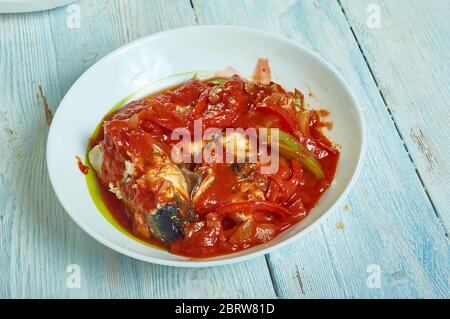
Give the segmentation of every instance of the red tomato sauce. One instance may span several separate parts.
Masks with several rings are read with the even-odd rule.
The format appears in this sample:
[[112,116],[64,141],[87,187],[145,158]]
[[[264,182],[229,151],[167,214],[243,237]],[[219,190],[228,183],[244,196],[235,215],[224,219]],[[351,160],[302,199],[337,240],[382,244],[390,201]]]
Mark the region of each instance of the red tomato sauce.
[[[103,151],[103,163],[100,171],[96,171],[97,182],[105,204],[119,224],[129,232],[141,239],[166,249],[175,254],[197,258],[204,258],[232,253],[272,240],[281,232],[302,220],[317,203],[334,178],[340,154],[338,149],[322,132],[322,128],[330,126],[320,118],[329,114],[325,111],[308,110],[307,128],[297,121],[297,113],[305,111],[303,97],[287,91],[277,84],[248,81],[236,76],[221,82],[192,80],[182,85],[131,103],[118,111],[107,116],[103,122],[103,129],[91,143],[91,148],[100,144]],[[261,174],[261,163],[191,163],[176,165],[167,158],[177,141],[172,141],[170,137],[174,129],[185,128],[193,133],[195,120],[202,119],[203,129],[212,128],[277,128],[286,133],[302,146],[319,166],[320,174],[315,170],[294,156],[281,156],[278,171],[273,174]],[[148,219],[164,205],[177,208],[180,231],[175,239],[170,241],[156,235]],[[173,175],[184,181],[179,185],[173,182]],[[134,164],[131,173],[127,173],[129,163]]]
[[83,164],[83,163],[79,156],[75,156],[77,163],[78,167],[80,171],[83,175],[87,175],[89,171],[89,167]]

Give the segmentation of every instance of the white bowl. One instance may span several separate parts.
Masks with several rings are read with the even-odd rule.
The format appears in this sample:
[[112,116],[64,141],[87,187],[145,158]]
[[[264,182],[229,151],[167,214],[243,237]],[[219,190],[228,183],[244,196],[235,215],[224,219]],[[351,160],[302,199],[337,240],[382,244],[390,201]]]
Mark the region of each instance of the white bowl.
[[[312,51],[284,38],[254,30],[225,26],[203,26],[178,29],[152,35],[133,42],[117,50],[100,60],[81,76],[67,93],[54,116],[48,137],[47,156],[49,175],[56,194],[65,209],[77,224],[89,234],[103,244],[126,255],[152,263],[176,266],[204,266],[221,265],[245,260],[268,253],[297,239],[310,230],[333,208],[348,191],[359,168],[364,147],[364,126],[361,112],[350,89],[334,68]],[[154,249],[117,230],[100,212],[91,198],[85,179],[76,165],[75,154],[84,159],[89,138],[97,125],[112,106],[132,92],[139,92],[135,97],[156,89],[163,85],[169,86],[187,76],[182,74],[175,77],[171,75],[195,71],[219,71],[231,65],[245,76],[251,76],[256,60],[261,57],[269,59],[274,80],[289,89],[298,88],[304,92],[313,92],[316,97],[306,99],[312,107],[325,108],[331,112],[329,119],[334,123],[334,129],[327,134],[341,147],[341,156],[334,182],[306,218],[266,244],[236,253],[213,258],[196,260],[171,254],[165,251]],[[146,86],[144,91],[138,90]]]
[[75,1],[76,0],[0,0],[0,13],[7,13],[28,12],[46,10],[65,5]]

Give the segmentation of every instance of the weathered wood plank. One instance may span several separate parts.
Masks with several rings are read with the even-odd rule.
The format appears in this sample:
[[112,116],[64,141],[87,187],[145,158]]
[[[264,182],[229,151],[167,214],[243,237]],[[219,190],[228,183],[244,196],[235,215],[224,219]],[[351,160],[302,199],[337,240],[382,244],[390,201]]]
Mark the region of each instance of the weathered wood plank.
[[[65,26],[68,15],[65,7],[49,12],[18,15],[0,15],[0,151],[2,155],[0,162],[0,281],[0,297],[62,298],[67,297],[80,298],[182,298],[215,297],[234,298],[253,297],[270,298],[275,296],[268,268],[264,257],[236,265],[206,269],[182,269],[152,265],[123,256],[101,245],[82,231],[66,214],[56,199],[48,180],[45,162],[45,145],[50,112],[54,112],[63,95],[82,72],[102,56],[123,44],[140,36],[166,29],[196,23],[189,1],[97,1],[80,1],[81,29],[69,29]],[[81,269],[81,289],[68,289],[65,284],[67,276],[66,267],[70,264],[78,264]]]
[[[334,212],[322,226],[283,250],[272,253],[268,258],[274,279],[277,294],[281,297],[448,297],[448,260],[449,246],[447,240],[396,129],[339,5],[333,1],[245,1],[193,0],[199,24],[229,24],[254,27],[282,34],[317,51],[336,66],[354,90],[364,111],[368,132],[368,149],[361,174],[344,207]],[[381,289],[370,289],[367,284],[367,267],[372,264],[379,265],[381,272]]]
[[[1,210],[1,251],[0,296],[33,297],[40,291],[44,294],[49,294],[56,289],[57,281],[46,280],[48,276],[57,277],[58,273],[50,270],[61,265],[60,255],[55,255],[53,260],[47,260],[46,252],[58,252],[63,250],[65,245],[70,245],[64,236],[55,236],[55,229],[60,228],[68,219],[61,214],[54,214],[60,208],[53,197],[45,169],[45,143],[48,126],[45,115],[45,104],[39,88],[48,96],[47,103],[53,106],[60,97],[58,82],[52,80],[56,77],[54,51],[46,48],[51,41],[48,14],[41,13],[30,15],[2,15],[0,19],[0,94],[1,126],[2,142],[0,146],[2,157],[0,162],[1,178],[0,194]],[[69,224],[66,234],[73,235],[73,231]],[[60,270],[64,271],[65,265]]]
[[[85,1],[79,2],[81,15],[80,28],[67,29],[66,24],[70,14],[66,12],[66,7],[50,11],[50,17],[53,29],[53,38],[55,42],[56,57],[58,70],[61,70],[60,80],[63,92],[66,92],[81,74],[99,59],[115,49],[140,37],[166,30],[186,26],[195,25],[195,19],[189,1],[153,1],[128,0],[124,1]],[[57,32],[61,29],[65,32]]]
[[342,6],[359,42],[389,109],[393,117],[438,214],[448,234],[450,227],[450,150],[448,146],[450,131],[450,25],[449,20],[450,2],[437,0],[427,1],[420,0],[412,1],[401,0],[397,1],[379,1],[380,17],[380,28],[368,28],[366,22],[368,16],[367,7],[372,14],[377,14],[368,7],[374,2],[367,0],[358,2],[343,0]]
[[[120,255],[100,245],[81,231],[67,216],[56,200],[46,177],[44,149],[47,128],[44,101],[39,91],[40,86],[50,108],[53,112],[63,94],[86,68],[111,50],[137,37],[160,30],[195,23],[188,1],[102,1],[81,1],[81,29],[66,30],[66,8],[37,14],[0,16],[0,151],[4,155],[0,161],[0,297],[174,297],[270,297],[274,294],[263,258],[242,264],[214,269],[175,269],[142,263]],[[284,249],[268,256],[278,295],[282,297],[413,297],[448,296],[448,242],[444,239],[442,230],[433,218],[433,210],[428,202],[382,101],[338,7],[327,1],[301,3],[292,1],[197,2],[195,6],[200,23],[240,24],[279,32],[317,50],[340,70],[356,90],[368,118],[373,119],[369,126],[369,151],[362,174],[345,207],[334,213],[323,227]],[[64,284],[67,274],[64,269],[71,263],[80,264],[82,272],[82,289],[67,289]],[[370,289],[366,286],[367,264],[379,264],[382,271],[382,289]],[[403,35],[387,31],[386,36],[399,37]],[[395,105],[397,88],[393,87],[393,100]],[[426,20],[421,20],[420,24],[426,28]],[[401,51],[405,56],[410,51]]]

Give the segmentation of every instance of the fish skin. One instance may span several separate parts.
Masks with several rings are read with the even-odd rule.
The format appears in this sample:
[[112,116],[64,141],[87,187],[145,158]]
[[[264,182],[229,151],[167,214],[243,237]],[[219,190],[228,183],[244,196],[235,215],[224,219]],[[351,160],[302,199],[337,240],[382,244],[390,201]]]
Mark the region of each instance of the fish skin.
[[[157,206],[160,207],[151,212],[144,214],[146,216],[142,221],[147,225],[141,225],[147,228],[154,237],[166,243],[170,243],[175,240],[181,238],[183,235],[182,225],[184,224],[184,220],[180,215],[180,204],[182,208],[188,204],[176,203],[177,204],[168,203],[161,203]],[[175,188],[179,195],[176,196],[179,202],[185,202],[187,196],[187,185],[181,171],[174,164],[167,162],[163,170],[159,172],[159,176],[170,182]],[[99,176],[102,176],[102,167],[104,160],[103,149],[101,145],[97,145],[90,151],[88,156],[92,166]],[[120,188],[115,187],[111,183],[108,188],[116,195],[118,199],[123,201],[125,199],[120,194]]]
[[147,222],[152,235],[166,243],[170,243],[174,241],[183,237],[183,228],[182,230],[183,223],[182,219],[179,213],[179,208],[172,204],[167,204],[153,213],[152,213],[147,216]]

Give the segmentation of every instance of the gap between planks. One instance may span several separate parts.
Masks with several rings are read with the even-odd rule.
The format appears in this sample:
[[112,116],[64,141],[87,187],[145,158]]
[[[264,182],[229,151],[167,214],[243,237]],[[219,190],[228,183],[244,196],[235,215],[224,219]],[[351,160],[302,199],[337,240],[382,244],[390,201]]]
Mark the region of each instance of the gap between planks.
[[199,25],[199,22],[197,13],[194,5],[193,0],[189,0],[191,8],[192,8],[196,24]]
[[346,12],[340,0],[336,0],[343,14],[353,36],[358,46],[359,50],[372,77],[380,95],[384,105],[386,108],[397,132],[402,142],[404,148],[414,168],[416,174],[427,197],[433,209],[434,213],[438,220],[438,222],[442,229],[446,238],[448,239],[448,234],[441,217],[438,212],[434,203],[425,185],[422,177],[410,153],[409,149],[399,128],[397,124],[390,108],[388,104],[384,94],[381,89],[379,83],[377,79],[362,47],[359,41],[355,31],[349,20]]
[[265,254],[264,256],[268,270],[270,277],[274,293],[275,293],[276,298],[280,298],[280,295],[279,291],[278,286],[276,283],[276,279],[275,279],[273,270],[269,260],[269,254]]
[[[272,285],[273,290],[275,294],[276,298],[280,298],[280,295],[276,284],[276,280],[274,276],[273,270],[270,264],[269,258],[269,254],[265,254],[264,257],[266,262],[267,270],[268,270]],[[200,25],[198,17],[195,6],[193,2],[193,0],[189,0],[191,8],[192,8],[195,20],[196,25]]]

